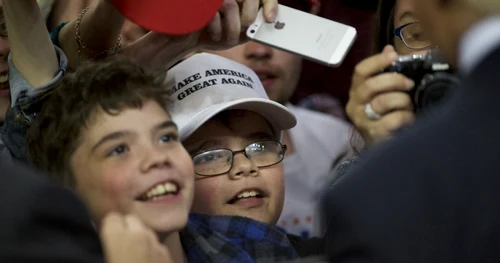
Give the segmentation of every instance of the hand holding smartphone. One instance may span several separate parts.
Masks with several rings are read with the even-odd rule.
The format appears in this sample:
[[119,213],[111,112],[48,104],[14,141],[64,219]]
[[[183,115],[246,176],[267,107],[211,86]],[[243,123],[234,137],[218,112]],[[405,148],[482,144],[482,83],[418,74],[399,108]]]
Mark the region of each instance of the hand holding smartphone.
[[282,5],[278,5],[278,10],[276,19],[273,24],[265,22],[263,15],[262,9],[258,11],[258,16],[254,23],[247,29],[247,37],[252,40],[263,44],[289,52],[302,56],[306,58],[328,66],[339,66],[342,62],[355,41],[357,33],[355,28],[308,13]]

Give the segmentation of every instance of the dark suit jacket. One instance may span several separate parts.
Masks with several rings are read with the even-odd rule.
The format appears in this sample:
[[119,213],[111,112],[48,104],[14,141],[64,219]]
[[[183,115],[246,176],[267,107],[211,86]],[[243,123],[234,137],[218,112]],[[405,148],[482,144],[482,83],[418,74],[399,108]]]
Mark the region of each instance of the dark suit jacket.
[[397,263],[426,262],[481,263],[500,262],[500,47],[489,55],[467,78],[458,92],[434,115],[422,120],[395,140],[371,151],[356,169],[339,180],[328,192],[324,205],[329,226],[326,242],[330,259],[334,262],[372,262]]
[[38,263],[51,262],[79,263],[96,262],[103,262],[103,257],[99,240],[90,222],[90,217],[82,204],[72,192],[46,182],[41,175],[37,175],[25,168],[19,166],[13,167],[0,160],[0,262],[34,262]]

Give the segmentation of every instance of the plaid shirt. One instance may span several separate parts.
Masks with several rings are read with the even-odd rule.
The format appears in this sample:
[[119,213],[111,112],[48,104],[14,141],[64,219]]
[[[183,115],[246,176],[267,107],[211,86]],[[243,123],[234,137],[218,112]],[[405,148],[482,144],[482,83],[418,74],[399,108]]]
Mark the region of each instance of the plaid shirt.
[[189,262],[215,262],[219,263],[230,262],[236,262],[240,263],[249,262],[298,262],[298,255],[287,238],[286,234],[274,226],[243,217],[231,216],[210,216],[198,214],[191,214],[189,220],[187,227],[181,231],[181,240]]

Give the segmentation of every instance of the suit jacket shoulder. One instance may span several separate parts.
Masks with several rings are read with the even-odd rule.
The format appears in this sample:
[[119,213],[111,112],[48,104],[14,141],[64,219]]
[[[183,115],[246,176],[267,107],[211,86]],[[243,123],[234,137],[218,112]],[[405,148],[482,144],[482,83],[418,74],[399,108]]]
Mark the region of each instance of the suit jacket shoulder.
[[497,152],[500,147],[500,106],[500,73],[500,49],[497,49],[471,74],[449,102],[431,116],[418,120],[415,126],[405,131],[392,141],[368,152],[358,166],[353,171],[337,181],[327,194],[324,204],[329,226],[326,240],[331,261],[340,262],[379,262],[497,262],[500,257],[500,209],[500,190],[500,157]]
[[310,238],[304,238],[299,236],[288,234],[287,237],[290,242],[297,252],[300,258],[323,255],[325,254],[324,246],[324,242],[323,238],[316,238],[318,237]]
[[0,192],[0,233],[0,262],[103,262],[103,257],[98,237],[91,224],[89,216],[83,205],[72,192],[45,181],[42,175],[36,175],[31,171],[19,166],[13,167],[0,161],[0,184],[3,188]]

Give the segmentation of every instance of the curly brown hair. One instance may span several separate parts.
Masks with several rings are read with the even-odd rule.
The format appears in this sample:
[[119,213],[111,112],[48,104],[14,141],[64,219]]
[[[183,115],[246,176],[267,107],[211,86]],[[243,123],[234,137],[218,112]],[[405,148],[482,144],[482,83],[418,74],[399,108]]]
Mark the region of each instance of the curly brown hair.
[[50,174],[53,178],[66,185],[73,186],[74,182],[73,173],[70,166],[70,158],[81,143],[80,138],[83,128],[84,130],[99,109],[111,115],[116,115],[125,109],[142,107],[143,103],[150,100],[157,102],[167,112],[168,100],[167,89],[164,84],[166,71],[148,72],[128,59],[117,55],[96,62],[87,61],[79,66],[76,71],[68,74],[62,80],[46,97],[41,111],[27,133],[27,153],[29,161],[34,165]]

